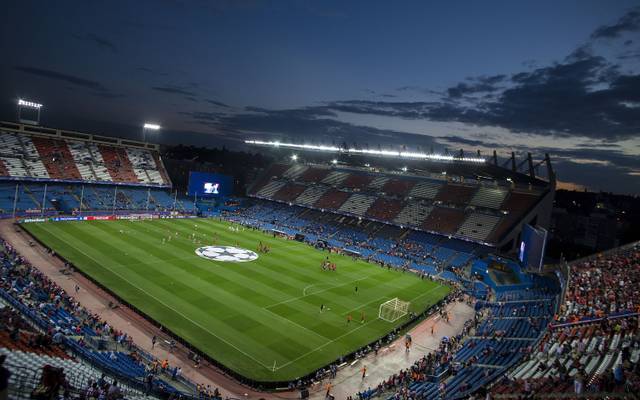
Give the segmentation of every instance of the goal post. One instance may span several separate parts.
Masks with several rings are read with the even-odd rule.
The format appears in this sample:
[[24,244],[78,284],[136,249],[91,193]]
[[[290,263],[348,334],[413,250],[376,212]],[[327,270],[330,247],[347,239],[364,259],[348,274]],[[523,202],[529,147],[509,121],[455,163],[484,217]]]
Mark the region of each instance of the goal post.
[[392,299],[381,304],[379,308],[379,318],[385,321],[390,322],[394,322],[408,314],[410,302],[403,301],[396,297],[397,298]]

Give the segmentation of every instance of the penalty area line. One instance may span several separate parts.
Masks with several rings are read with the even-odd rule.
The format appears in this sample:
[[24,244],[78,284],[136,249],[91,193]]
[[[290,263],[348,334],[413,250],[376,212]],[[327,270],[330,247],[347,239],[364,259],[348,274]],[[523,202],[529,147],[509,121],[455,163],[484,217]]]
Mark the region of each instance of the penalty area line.
[[171,310],[196,326],[230,346],[237,350],[239,352],[257,363],[266,369],[273,370],[273,367],[265,364],[239,348],[225,339],[212,332],[208,329],[167,304],[145,290],[137,286],[132,284],[120,274],[110,268],[103,265],[90,255],[70,243],[65,239],[58,236],[58,239],[64,242],[96,263],[99,267],[105,268],[118,277],[143,293],[152,298],[165,307]]
[[314,349],[309,351],[294,359],[289,361],[286,363],[274,369],[277,370],[276,371],[289,365],[329,345],[335,342],[372,323],[378,320],[379,318],[374,319],[358,326],[358,327],[347,332]]

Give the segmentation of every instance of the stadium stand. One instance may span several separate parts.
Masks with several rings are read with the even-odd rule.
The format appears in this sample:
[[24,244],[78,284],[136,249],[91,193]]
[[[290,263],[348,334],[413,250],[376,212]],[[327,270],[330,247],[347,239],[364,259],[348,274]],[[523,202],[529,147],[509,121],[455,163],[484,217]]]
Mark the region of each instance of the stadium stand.
[[351,174],[342,182],[341,186],[345,188],[353,189],[362,190],[367,187],[374,177],[370,175],[356,174]]
[[[487,302],[477,302],[475,318],[467,322],[462,332],[456,336],[443,338],[438,349],[434,352],[426,355],[409,368],[398,372],[382,382],[376,388],[357,394],[364,399],[377,396],[417,398],[426,399],[465,398],[497,378],[526,355],[551,318],[554,311],[555,297],[556,292],[546,286],[530,287],[532,295],[526,300],[504,302],[503,296],[497,293],[495,301]],[[442,318],[447,318],[446,314],[442,314]]]
[[82,179],[82,178],[69,149],[65,142],[39,137],[33,137],[32,141],[38,152],[46,168],[50,178],[55,179]]
[[398,214],[402,210],[404,206],[403,202],[399,200],[382,198],[377,198],[368,210],[367,209],[366,215],[374,219],[377,219],[383,221],[392,221]]
[[494,209],[498,210],[505,198],[508,193],[506,190],[497,188],[490,188],[481,186],[473,197],[470,201],[469,204],[474,206],[487,208]]
[[343,181],[349,177],[349,174],[345,172],[339,171],[331,171],[325,178],[321,180],[321,182],[327,185],[334,186],[339,186]]
[[476,212],[472,212],[468,216],[457,230],[456,234],[481,241],[486,241],[486,240],[500,221],[500,217]]
[[640,284],[640,243],[635,243],[601,255],[597,255],[586,260],[578,260],[570,265],[570,275],[564,303],[549,330],[527,359],[510,371],[508,375],[492,389],[494,394],[505,398],[531,395],[533,393],[551,396],[579,396],[588,395],[605,398],[607,394],[637,393],[640,388],[640,339],[637,322],[640,311],[640,297],[638,291]]
[[[527,212],[535,205],[544,191],[530,189],[515,191],[506,186],[490,185],[486,182],[478,183],[472,182],[463,184],[445,181],[431,175],[423,176],[388,173],[346,166],[332,167],[316,164],[306,165],[296,163],[288,165],[273,164],[259,177],[247,193],[262,198],[293,203],[308,207],[329,210],[350,215],[356,215],[375,220],[447,235],[456,235],[484,243],[498,243],[522,217]],[[349,197],[345,192],[358,192]],[[390,208],[381,211],[381,206]]]
[[432,181],[423,181],[417,183],[411,190],[409,194],[410,197],[416,197],[426,199],[434,199],[441,188],[443,183]]
[[457,184],[453,184],[449,183],[449,184],[443,186],[438,193],[434,199],[444,204],[450,204],[465,205],[469,203],[473,197],[476,191],[476,187]]
[[327,189],[321,186],[310,186],[296,198],[296,203],[303,205],[308,206],[312,205],[317,202]]
[[368,187],[374,191],[377,192],[381,191],[382,189],[386,184],[389,180],[389,178],[385,176],[377,176],[369,183]]
[[42,136],[0,129],[0,144],[2,148],[0,155],[1,168],[0,173],[4,177],[96,182],[112,182],[132,184],[140,184],[167,187],[171,185],[158,154],[154,150],[110,145],[88,141],[83,141]]
[[[5,364],[10,366],[13,372],[11,389],[15,398],[26,398],[36,390],[45,392],[46,398],[58,398],[58,392],[63,390],[77,398],[91,390],[103,395],[115,385],[125,398],[167,397],[171,392],[190,398],[190,393],[178,392],[172,384],[168,383],[172,376],[169,365],[160,368],[160,362],[133,345],[131,336],[112,328],[98,316],[89,312],[41,272],[24,261],[8,243],[0,241],[0,339],[0,353],[7,357]],[[103,352],[93,346],[99,343],[103,347],[118,347],[126,350]],[[55,374],[58,378],[54,384],[44,384],[50,374]],[[181,386],[195,388],[193,384],[181,378]]]
[[[87,185],[56,183],[49,183],[45,192],[45,183],[39,182],[27,182],[23,183],[7,182],[0,182],[0,216],[11,217],[14,213],[14,200],[15,202],[15,216],[27,216],[54,215],[61,214],[70,215],[88,211],[121,212],[143,211],[166,212],[176,210],[182,212],[193,213],[195,209],[192,201],[186,201],[183,197],[172,194],[165,189],[153,187],[146,188],[140,187],[112,186],[85,184]],[[42,198],[46,198],[45,207],[42,207]],[[117,198],[114,204],[114,192]],[[82,210],[79,206],[82,199]]]
[[345,213],[354,215],[361,216],[366,212],[375,200],[376,198],[372,196],[369,196],[362,194],[357,193],[350,196],[340,207],[338,211]]
[[262,187],[256,194],[256,196],[268,198],[272,196],[286,185],[287,184],[283,181],[271,181]]
[[298,197],[301,193],[305,191],[306,187],[302,185],[299,185],[291,183],[287,183],[271,196],[275,200],[288,202],[292,201]]
[[430,213],[432,211],[432,207],[427,203],[417,201],[413,201],[408,203],[397,215],[393,221],[398,224],[402,226],[420,226]]
[[454,234],[465,219],[465,215],[463,211],[459,209],[442,207],[434,207],[433,209],[426,219],[422,222],[422,227],[427,230],[440,232],[446,234]]
[[299,180],[303,182],[314,183],[322,180],[326,177],[330,170],[310,167],[304,173],[300,175]]
[[389,196],[393,196],[403,198],[408,194],[415,184],[415,181],[409,180],[391,179],[382,187],[382,191]]
[[321,197],[315,202],[315,207],[322,209],[327,209],[336,210],[340,208],[350,196],[350,193],[344,192],[337,190],[333,189],[329,189],[323,193]]

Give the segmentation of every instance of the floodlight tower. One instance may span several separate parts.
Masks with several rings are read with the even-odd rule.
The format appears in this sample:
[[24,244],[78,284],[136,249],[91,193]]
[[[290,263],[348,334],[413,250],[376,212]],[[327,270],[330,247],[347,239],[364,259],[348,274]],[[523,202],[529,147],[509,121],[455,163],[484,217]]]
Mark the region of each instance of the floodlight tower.
[[161,128],[162,127],[158,124],[154,123],[144,123],[143,128],[143,142],[147,143],[146,142],[146,134],[147,130],[156,131],[160,130]]
[[[40,119],[40,111],[43,106],[42,104],[35,102],[22,99],[18,99],[17,105],[18,109],[18,119],[20,123],[25,123],[30,124],[39,125]],[[31,119],[27,117],[23,117],[23,109],[34,110],[36,111],[36,119]]]

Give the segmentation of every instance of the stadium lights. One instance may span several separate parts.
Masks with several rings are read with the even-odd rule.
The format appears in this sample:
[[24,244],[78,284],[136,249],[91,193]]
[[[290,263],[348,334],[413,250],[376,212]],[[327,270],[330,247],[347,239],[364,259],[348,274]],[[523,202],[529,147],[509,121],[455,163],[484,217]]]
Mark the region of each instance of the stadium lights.
[[404,172],[408,172],[406,171],[408,170],[406,166],[402,168],[403,173]]
[[142,135],[143,142],[147,143],[146,142],[146,134],[147,130],[157,131],[161,129],[161,127],[159,124],[155,123],[144,123],[142,131]]
[[19,106],[36,109],[40,110],[39,109],[44,106],[43,105],[39,103],[29,101],[21,99],[18,99],[18,106]]
[[382,156],[395,157],[409,159],[417,159],[437,161],[448,161],[452,162],[457,161],[477,163],[484,163],[486,159],[478,157],[457,157],[450,155],[431,154],[412,152],[404,152],[388,150],[375,150],[350,148],[346,149],[332,146],[284,143],[276,141],[245,140],[245,144],[268,146],[280,148],[284,148],[330,152],[352,154],[356,154]]
[[333,163],[334,165],[338,163],[338,160],[337,159],[333,159],[332,161],[332,165]]
[[292,160],[295,161],[297,160],[298,156],[295,154],[294,153],[291,157]]

